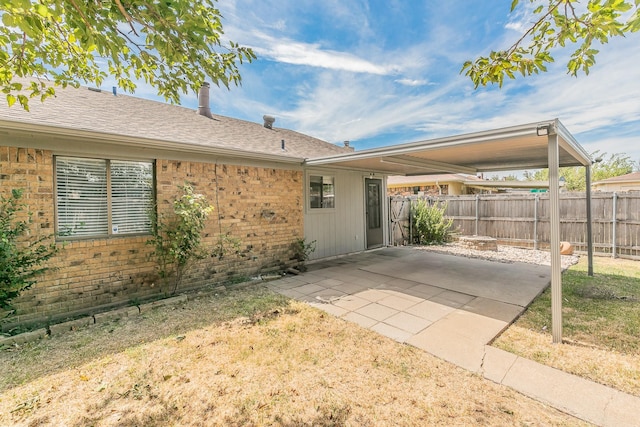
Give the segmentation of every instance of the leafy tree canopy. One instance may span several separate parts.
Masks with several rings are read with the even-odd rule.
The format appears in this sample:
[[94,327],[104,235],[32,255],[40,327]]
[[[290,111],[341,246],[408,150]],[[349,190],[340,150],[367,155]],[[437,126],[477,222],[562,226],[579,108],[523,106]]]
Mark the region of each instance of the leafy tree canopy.
[[[599,154],[599,150],[591,154],[592,158],[602,158],[602,161],[594,163],[592,167],[592,182],[627,174],[633,171],[635,163],[631,161],[629,156],[622,154],[612,154],[607,157],[607,153]],[[586,188],[586,179],[584,167],[566,167],[559,170],[559,175],[565,179],[565,189],[569,191],[584,191]],[[531,181],[539,180],[544,181],[549,180],[549,173],[547,168],[533,172],[526,171],[524,174],[525,179]]]
[[[595,64],[595,56],[599,51],[593,46],[596,41],[604,45],[612,37],[622,36],[640,30],[640,0],[590,0],[581,2],[580,0],[529,0],[533,5],[538,4],[534,11],[535,20],[519,39],[511,46],[505,50],[493,51],[487,56],[482,56],[472,61],[465,61],[461,71],[470,78],[476,87],[496,83],[502,86],[505,76],[512,79],[519,73],[524,77],[546,71],[546,64],[554,62],[551,52],[556,47],[565,47],[570,44],[576,47],[567,64],[568,73],[575,76],[581,71],[588,75],[590,67]],[[519,6],[521,0],[512,0],[511,13]]]
[[[83,82],[100,85],[108,75],[114,77],[119,87],[128,92],[133,92],[136,87],[135,80],[141,80],[155,88],[160,96],[173,103],[179,103],[180,94],[196,89],[205,79],[226,87],[241,84],[238,64],[255,59],[253,50],[223,39],[222,17],[216,6],[215,0],[0,0],[1,23],[0,28],[0,86],[10,106],[18,102],[28,111],[29,98],[37,97],[43,100],[55,93],[54,86],[78,85]],[[18,78],[23,77],[39,79],[25,87]]]

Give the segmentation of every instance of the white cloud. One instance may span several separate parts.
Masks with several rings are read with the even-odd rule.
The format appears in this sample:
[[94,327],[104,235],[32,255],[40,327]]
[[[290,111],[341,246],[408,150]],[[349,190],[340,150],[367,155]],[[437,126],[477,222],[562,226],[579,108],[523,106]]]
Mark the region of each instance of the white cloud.
[[397,79],[394,81],[402,85],[415,87],[428,85],[432,85],[435,83],[430,83],[428,80],[424,79],[415,79],[404,78],[400,79]]
[[390,64],[377,64],[349,53],[322,49],[319,44],[309,44],[286,39],[279,39],[263,34],[256,34],[252,47],[259,56],[275,61],[285,63],[361,73],[367,73],[381,75],[396,74],[399,70],[397,66]]

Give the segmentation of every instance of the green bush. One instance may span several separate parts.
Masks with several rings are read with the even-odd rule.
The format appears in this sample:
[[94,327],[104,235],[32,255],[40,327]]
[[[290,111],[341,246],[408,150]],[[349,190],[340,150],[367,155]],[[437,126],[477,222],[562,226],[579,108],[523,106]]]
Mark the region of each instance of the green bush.
[[426,200],[418,200],[412,207],[412,219],[413,229],[417,239],[418,243],[427,245],[432,244],[440,244],[448,241],[454,219],[445,217],[444,214],[448,205],[437,202],[431,204]]
[[51,269],[44,264],[59,251],[52,234],[29,240],[29,227],[32,222],[31,213],[27,214],[27,220],[20,220],[18,216],[26,206],[20,202],[24,190],[13,189],[9,197],[0,196],[0,308],[9,311],[14,307],[9,303],[23,291],[29,288],[36,282],[36,278]]
[[204,195],[194,193],[193,187],[187,183],[181,187],[183,195],[173,203],[173,212],[169,215],[162,214],[158,216],[155,210],[150,213],[154,225],[152,229],[152,237],[146,242],[154,247],[153,256],[157,259],[160,277],[167,283],[172,276],[173,282],[171,294],[175,293],[184,273],[193,261],[204,258],[208,255],[202,246],[201,239],[207,217],[214,210],[213,206],[209,205]]
[[305,238],[297,238],[292,244],[292,248],[294,253],[294,257],[298,262],[298,269],[301,271],[305,271],[306,269],[305,263],[309,258],[311,254],[315,251],[317,242],[318,241],[314,240],[308,243]]

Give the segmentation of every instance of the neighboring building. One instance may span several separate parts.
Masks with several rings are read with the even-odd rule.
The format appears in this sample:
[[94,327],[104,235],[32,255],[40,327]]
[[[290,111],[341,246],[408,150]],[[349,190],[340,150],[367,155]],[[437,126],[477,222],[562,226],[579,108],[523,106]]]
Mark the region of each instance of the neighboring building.
[[389,176],[387,179],[387,194],[391,196],[432,195],[452,195],[473,194],[479,191],[469,183],[483,182],[484,180],[474,175],[458,173],[456,174],[421,175],[417,176]]
[[[415,195],[424,196],[480,194],[514,192],[546,192],[549,186],[548,181],[485,180],[474,175],[460,174],[442,174],[438,175],[402,176],[391,176],[387,177],[388,196],[408,196]],[[560,181],[560,188],[565,185],[564,181]]]
[[592,183],[592,190],[599,191],[617,192],[624,191],[640,191],[640,171],[606,179]]

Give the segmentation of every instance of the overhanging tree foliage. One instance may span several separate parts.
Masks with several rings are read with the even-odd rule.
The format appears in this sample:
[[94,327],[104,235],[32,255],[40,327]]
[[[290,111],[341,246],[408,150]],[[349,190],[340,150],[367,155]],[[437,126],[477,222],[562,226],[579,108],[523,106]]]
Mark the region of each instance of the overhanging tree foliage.
[[[180,94],[195,91],[204,79],[225,87],[242,82],[237,65],[255,59],[253,50],[223,39],[222,17],[216,6],[215,0],[0,0],[1,23],[0,28],[0,85],[9,105],[19,102],[27,111],[29,98],[37,97],[43,100],[55,94],[54,85],[62,86],[92,83],[99,86],[108,75],[115,78],[119,87],[132,93],[136,87],[135,80],[141,80],[155,88],[160,96],[173,103],[179,103]],[[17,78],[36,77],[40,80],[25,87]]]
[[[599,51],[594,47],[594,43],[605,44],[610,38],[620,36],[640,30],[640,0],[590,0],[581,2],[580,0],[529,0],[533,5],[538,4],[534,11],[534,21],[517,42],[505,50],[493,51],[487,56],[482,56],[472,61],[465,61],[461,71],[470,77],[476,88],[481,85],[485,86],[490,83],[496,83],[502,86],[505,76],[512,79],[519,73],[524,77],[546,71],[546,65],[555,61],[550,51],[559,46],[563,48],[572,45],[576,47],[567,64],[568,73],[575,76],[581,71],[588,75],[590,67],[595,64],[595,57]],[[512,0],[511,13],[522,3],[517,0]]]
[[[592,181],[598,181],[617,176],[624,175],[633,171],[634,167],[634,163],[628,155],[618,153],[609,155],[604,152],[601,156],[598,150],[591,154],[591,158],[602,158],[602,161],[594,163],[592,167]],[[567,167],[559,169],[559,174],[565,181],[565,189],[569,191],[585,191],[586,187],[586,181],[585,172],[583,167]],[[548,181],[549,177],[548,169],[543,169],[533,172],[525,172],[525,180]]]

